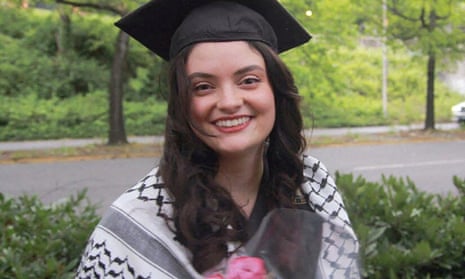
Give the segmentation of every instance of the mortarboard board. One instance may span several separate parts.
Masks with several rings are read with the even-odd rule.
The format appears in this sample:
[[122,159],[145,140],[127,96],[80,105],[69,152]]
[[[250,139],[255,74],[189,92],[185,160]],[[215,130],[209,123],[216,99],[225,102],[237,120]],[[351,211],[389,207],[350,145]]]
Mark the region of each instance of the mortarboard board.
[[204,0],[152,0],[120,19],[115,25],[124,31],[163,59],[168,60],[177,54],[180,50],[189,45],[197,42],[251,40],[261,41],[266,43],[278,52],[283,52],[307,42],[311,37],[306,31],[288,12],[277,0],[234,0],[226,1]]

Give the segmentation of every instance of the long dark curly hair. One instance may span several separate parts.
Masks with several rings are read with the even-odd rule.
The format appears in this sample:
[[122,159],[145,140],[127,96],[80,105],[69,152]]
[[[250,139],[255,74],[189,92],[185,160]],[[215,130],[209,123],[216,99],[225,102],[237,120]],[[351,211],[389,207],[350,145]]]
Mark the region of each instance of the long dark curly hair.
[[[169,75],[170,81],[170,93],[168,101],[168,115],[166,125],[164,151],[160,164],[160,173],[169,192],[174,198],[174,215],[169,217],[174,222],[176,238],[193,253],[193,266],[201,273],[215,266],[224,258],[228,256],[227,242],[231,241],[244,243],[249,237],[246,231],[247,220],[228,192],[214,181],[218,168],[218,155],[195,135],[190,122],[190,88],[186,70],[187,59],[193,47],[184,48],[171,62]],[[292,208],[294,195],[303,181],[303,165],[301,156],[307,143],[302,135],[303,123],[299,107],[300,98],[291,73],[281,59],[270,47],[260,42],[247,42],[263,56],[274,95],[276,107],[276,119],[269,137],[269,145],[264,156],[265,173],[262,179],[261,191],[266,197],[268,210],[278,207]]]

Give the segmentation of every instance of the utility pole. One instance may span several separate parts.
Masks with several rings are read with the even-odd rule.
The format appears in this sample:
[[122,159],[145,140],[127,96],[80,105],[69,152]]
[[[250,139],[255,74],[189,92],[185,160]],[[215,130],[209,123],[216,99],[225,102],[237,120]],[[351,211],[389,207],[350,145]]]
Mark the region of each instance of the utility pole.
[[386,0],[382,0],[382,23],[383,27],[382,42],[382,102],[383,114],[385,118],[388,116],[387,104],[388,100],[388,65],[387,50],[387,46],[386,42],[388,22],[387,17],[387,5]]

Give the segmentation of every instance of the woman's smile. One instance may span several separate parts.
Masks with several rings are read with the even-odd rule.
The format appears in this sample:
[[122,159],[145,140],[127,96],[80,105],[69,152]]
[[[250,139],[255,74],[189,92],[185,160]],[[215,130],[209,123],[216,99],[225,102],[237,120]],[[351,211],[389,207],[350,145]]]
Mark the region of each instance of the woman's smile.
[[220,131],[227,132],[234,132],[239,131],[247,127],[251,120],[251,117],[247,116],[240,116],[242,117],[237,117],[222,119],[216,120],[214,123],[218,128]]

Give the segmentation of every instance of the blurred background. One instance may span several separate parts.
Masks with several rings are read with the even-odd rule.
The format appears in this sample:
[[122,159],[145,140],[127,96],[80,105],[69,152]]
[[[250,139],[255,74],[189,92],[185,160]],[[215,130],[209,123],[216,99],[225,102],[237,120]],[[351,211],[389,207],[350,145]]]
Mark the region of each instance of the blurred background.
[[[116,28],[113,24],[116,20],[145,1],[86,0],[64,1],[0,0],[0,141],[89,137],[108,138],[108,143],[126,143],[128,136],[162,134],[165,119],[167,84],[165,75],[167,64]],[[465,0],[442,1],[306,0],[281,0],[282,4],[291,11],[314,37],[309,44],[281,55],[294,73],[303,100],[302,106],[306,127],[343,127],[421,123],[426,129],[434,129],[436,122],[451,122],[451,107],[465,100]]]

